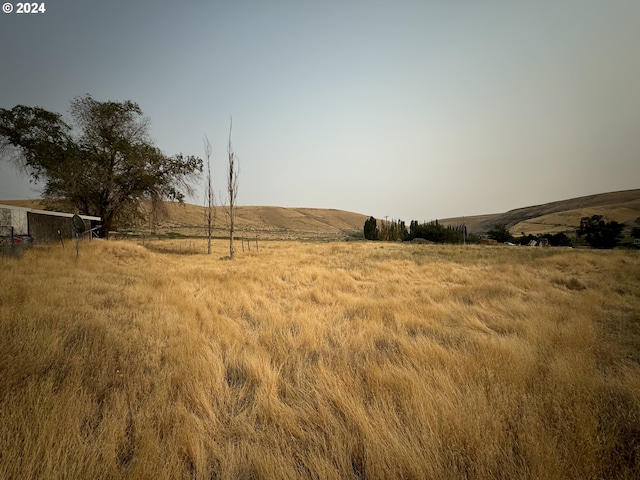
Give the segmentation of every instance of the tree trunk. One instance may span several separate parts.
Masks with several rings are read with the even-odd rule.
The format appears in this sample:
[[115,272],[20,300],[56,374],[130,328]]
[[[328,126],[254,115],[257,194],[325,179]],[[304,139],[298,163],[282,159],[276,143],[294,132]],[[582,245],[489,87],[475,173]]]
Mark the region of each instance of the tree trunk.
[[230,254],[230,259],[233,260],[235,256],[234,239],[235,217],[235,213],[238,185],[238,166],[236,162],[237,159],[233,150],[231,140],[232,118],[230,121],[230,129],[228,145],[228,179],[229,209]]

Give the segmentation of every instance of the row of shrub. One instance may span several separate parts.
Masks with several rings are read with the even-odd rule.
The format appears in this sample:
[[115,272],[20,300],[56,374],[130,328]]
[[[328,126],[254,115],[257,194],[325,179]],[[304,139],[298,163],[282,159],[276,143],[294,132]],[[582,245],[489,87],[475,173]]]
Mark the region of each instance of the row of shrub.
[[[620,223],[607,219],[601,215],[594,215],[590,217],[583,217],[573,239],[563,232],[538,235],[523,235],[519,237],[514,237],[505,224],[497,224],[487,233],[487,237],[500,243],[511,243],[521,245],[529,245],[532,241],[543,242],[551,246],[565,246],[588,245],[594,248],[613,248],[619,245],[623,237],[624,223]],[[370,217],[364,223],[364,237],[368,240],[399,241],[410,241],[416,239],[421,239],[436,243],[479,243],[482,238],[478,235],[468,232],[465,224],[443,226],[437,221],[425,222],[411,221],[408,230],[403,220],[380,221],[380,225],[374,217]],[[640,227],[634,227],[631,231],[631,237],[640,238]]]
[[373,216],[364,222],[364,238],[370,240],[397,241],[410,241],[416,239],[422,239],[436,243],[462,243],[466,241],[476,243],[480,240],[479,236],[468,233],[465,225],[462,224],[454,226],[442,226],[437,220],[429,222],[420,223],[416,221],[411,221],[409,229],[406,228],[405,222],[401,220],[381,221],[379,226],[377,221]]

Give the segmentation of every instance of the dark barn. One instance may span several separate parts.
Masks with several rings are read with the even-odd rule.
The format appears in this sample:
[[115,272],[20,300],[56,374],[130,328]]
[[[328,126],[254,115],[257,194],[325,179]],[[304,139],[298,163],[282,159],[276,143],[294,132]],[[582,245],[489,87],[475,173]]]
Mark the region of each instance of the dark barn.
[[[59,212],[47,211],[9,205],[0,205],[0,225],[8,228],[12,228],[14,236],[25,236],[32,237],[34,242],[39,243],[54,242],[60,240],[60,234],[65,240],[74,238],[73,214]],[[84,222],[85,226],[85,232],[88,232],[101,224],[101,218],[92,216],[80,215]],[[91,233],[86,233],[84,235],[88,235]]]

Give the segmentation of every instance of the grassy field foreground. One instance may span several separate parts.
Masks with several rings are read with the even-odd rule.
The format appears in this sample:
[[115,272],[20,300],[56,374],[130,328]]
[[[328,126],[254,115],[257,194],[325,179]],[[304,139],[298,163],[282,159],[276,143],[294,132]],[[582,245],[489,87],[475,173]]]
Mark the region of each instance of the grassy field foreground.
[[226,244],[216,242],[214,255],[162,253],[171,250],[169,243],[145,245],[113,241],[82,243],[79,262],[72,247],[33,248],[20,259],[0,259],[0,478],[265,479],[277,478],[356,479],[534,478],[553,479],[640,478],[640,258],[637,252],[357,243],[262,242],[259,252],[239,252],[236,262],[220,261]]

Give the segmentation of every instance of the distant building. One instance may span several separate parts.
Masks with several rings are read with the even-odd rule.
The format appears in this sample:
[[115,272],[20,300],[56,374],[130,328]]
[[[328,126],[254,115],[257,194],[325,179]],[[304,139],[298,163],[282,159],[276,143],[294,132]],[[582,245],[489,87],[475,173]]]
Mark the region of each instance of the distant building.
[[[60,235],[65,239],[74,238],[74,230],[72,220],[74,214],[40,210],[29,208],[0,204],[0,235],[9,235],[11,231],[15,237],[32,237],[34,242],[41,243],[59,240]],[[80,215],[85,224],[85,232],[98,227],[101,223],[101,217]]]
[[498,245],[498,243],[495,239],[485,238],[481,238],[480,240],[480,244],[483,245]]

